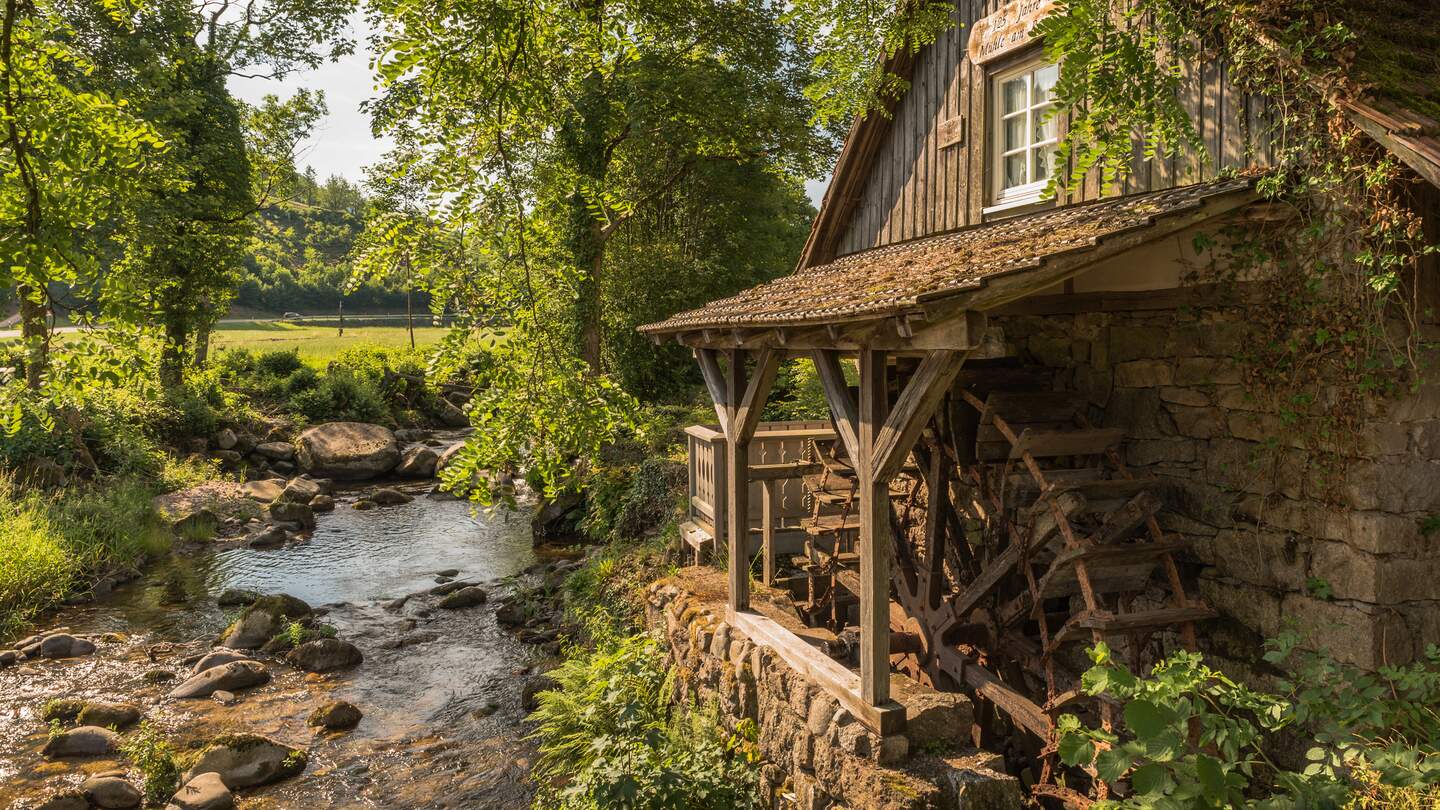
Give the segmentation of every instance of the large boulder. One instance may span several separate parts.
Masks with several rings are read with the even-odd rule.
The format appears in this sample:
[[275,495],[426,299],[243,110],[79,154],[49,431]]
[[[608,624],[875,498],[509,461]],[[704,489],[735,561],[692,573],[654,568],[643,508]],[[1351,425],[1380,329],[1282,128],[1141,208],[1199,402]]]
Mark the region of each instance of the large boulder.
[[82,726],[50,736],[41,753],[50,758],[96,756],[108,754],[115,750],[119,737],[115,731],[95,726]]
[[333,638],[323,638],[302,643],[287,655],[287,659],[292,665],[309,672],[321,673],[358,665],[363,661],[363,655],[359,649],[349,642]]
[[353,422],[331,422],[312,427],[302,432],[298,438],[298,460],[303,470],[314,475],[344,480],[357,480],[370,478],[385,474],[393,470],[400,460],[400,450],[394,434],[384,426]]
[[486,591],[479,587],[469,586],[448,594],[438,603],[438,607],[445,609],[458,609],[472,607],[485,603],[488,597]]
[[303,530],[310,531],[316,527],[316,520],[314,512],[308,504],[279,500],[270,505],[269,510],[270,517],[277,522],[298,524]]
[[124,729],[138,722],[142,714],[140,707],[131,703],[91,702],[87,701],[77,716],[76,721],[79,725],[116,729]]
[[201,657],[192,667],[191,674],[198,674],[208,669],[230,663],[235,661],[252,660],[252,656],[245,652],[222,648],[218,648]]
[[266,459],[273,461],[289,461],[295,458],[296,454],[295,447],[288,442],[278,441],[270,441],[258,444],[254,449],[254,453]]
[[260,662],[252,660],[238,660],[212,667],[194,675],[170,692],[170,697],[179,699],[208,697],[217,691],[226,691],[231,692],[267,683],[271,677],[267,669]]
[[440,399],[437,404],[436,415],[444,425],[451,427],[466,427],[471,423],[465,411],[448,400]]
[[140,807],[143,799],[141,792],[124,778],[117,776],[97,776],[86,779],[81,786],[81,791],[92,805],[107,810],[124,810]]
[[303,772],[308,763],[307,753],[261,735],[251,734],[234,734],[215,739],[201,753],[195,763],[181,778],[187,784],[202,774],[215,772],[227,788],[232,791],[267,784],[295,776]]
[[47,636],[41,640],[38,652],[39,657],[48,658],[62,658],[86,656],[93,654],[96,650],[96,646],[92,642],[63,633],[58,633]]
[[395,471],[397,475],[416,478],[429,478],[435,475],[439,454],[433,448],[420,444],[416,444],[406,448]]
[[165,810],[234,810],[235,802],[232,794],[217,772],[199,773],[184,784],[171,799]]
[[284,594],[261,597],[248,607],[222,637],[220,646],[238,650],[258,649],[283,629],[288,622],[308,617],[312,610],[303,600]]

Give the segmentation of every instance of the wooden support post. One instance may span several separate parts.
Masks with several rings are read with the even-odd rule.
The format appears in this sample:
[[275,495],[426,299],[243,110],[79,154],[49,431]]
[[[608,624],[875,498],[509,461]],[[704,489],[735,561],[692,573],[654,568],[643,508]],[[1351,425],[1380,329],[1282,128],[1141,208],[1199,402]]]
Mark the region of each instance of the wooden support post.
[[883,351],[865,350],[860,353],[860,395],[857,443],[859,458],[855,459],[860,505],[860,659],[861,697],[866,704],[874,706],[889,701],[889,666],[890,510],[888,480],[876,477],[875,447],[888,410],[887,357]]
[[747,610],[749,605],[749,565],[748,550],[749,480],[748,476],[749,438],[737,429],[737,406],[744,397],[746,380],[745,367],[746,351],[739,349],[728,350],[729,367],[726,381],[727,414],[726,437],[727,448],[726,469],[728,502],[727,512],[729,607],[735,611]]
[[728,442],[722,438],[712,441],[713,473],[713,514],[714,544],[712,548],[712,555],[719,553],[722,548],[728,548],[729,542],[728,456]]
[[766,585],[772,585],[775,577],[775,501],[778,482],[774,480],[764,480],[762,484],[762,530],[763,580]]

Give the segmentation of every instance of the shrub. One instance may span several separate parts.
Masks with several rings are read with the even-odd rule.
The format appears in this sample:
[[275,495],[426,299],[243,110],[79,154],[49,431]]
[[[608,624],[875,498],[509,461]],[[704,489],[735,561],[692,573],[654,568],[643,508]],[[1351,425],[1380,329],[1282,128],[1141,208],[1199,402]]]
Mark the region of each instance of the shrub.
[[254,367],[256,372],[267,375],[281,377],[291,374],[303,365],[298,356],[298,350],[294,349],[287,350],[273,350],[261,353],[255,358]]
[[581,524],[582,531],[595,540],[636,539],[650,534],[676,515],[684,490],[686,469],[678,463],[662,458],[651,457],[644,460],[638,466],[606,470],[592,475],[587,481],[588,496],[586,517]]
[[144,777],[144,791],[147,803],[156,807],[169,800],[179,787],[179,780],[183,770],[174,749],[149,722],[143,722],[138,730],[131,734],[119,744],[120,751],[140,770]]
[[[829,412],[820,378],[812,361],[807,358],[800,358],[781,365],[776,377],[773,388],[762,415],[762,419],[777,421],[800,420],[821,420],[829,418]],[[849,363],[842,363],[842,368],[850,375]]]
[[592,651],[579,651],[550,673],[558,688],[539,694],[540,706],[531,718],[539,722],[534,735],[541,743],[535,774],[543,787],[536,801],[537,807],[589,810],[617,808],[691,808],[698,810],[758,807],[758,772],[753,723],[731,736],[721,731],[715,713],[682,708],[672,713],[668,706],[669,682],[658,644],[644,635],[604,641]]
[[310,390],[318,386],[321,379],[320,375],[314,368],[307,366],[302,366],[291,373],[284,381],[284,391],[287,396],[293,396],[301,392]]
[[375,384],[345,369],[336,368],[329,371],[315,387],[298,392],[289,399],[290,409],[312,421],[335,420],[380,422],[389,420],[389,411]]

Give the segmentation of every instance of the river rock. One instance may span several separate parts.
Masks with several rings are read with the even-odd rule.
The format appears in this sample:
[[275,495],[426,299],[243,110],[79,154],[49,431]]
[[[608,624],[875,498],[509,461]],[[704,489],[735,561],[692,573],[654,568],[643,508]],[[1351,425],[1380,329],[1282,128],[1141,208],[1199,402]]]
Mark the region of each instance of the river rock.
[[18,662],[21,658],[21,654],[19,650],[10,649],[6,650],[0,650],[0,668],[11,666]]
[[434,476],[439,455],[435,450],[424,445],[417,444],[406,448],[394,473],[402,477],[429,478]]
[[409,444],[423,442],[430,438],[430,434],[427,430],[419,428],[404,428],[393,431],[398,442]]
[[81,726],[93,726],[105,728],[122,729],[129,727],[140,720],[142,713],[139,706],[127,703],[95,702],[86,701],[75,719]]
[[249,481],[240,485],[239,490],[240,494],[251,499],[265,503],[271,503],[283,493],[286,482],[279,479],[268,478],[259,480]]
[[299,448],[297,457],[302,470],[313,474],[344,480],[354,480],[370,478],[390,472],[400,461],[399,447],[393,433],[383,426],[353,422],[332,422],[309,428],[300,434],[297,441]]
[[485,603],[489,597],[486,591],[476,586],[468,586],[447,595],[438,603],[438,607],[445,609],[456,609],[472,607]]
[[306,531],[313,530],[316,525],[316,519],[313,511],[309,505],[295,502],[280,500],[271,504],[269,508],[271,518],[276,521],[293,523],[297,524]]
[[92,642],[63,633],[57,633],[45,637],[39,644],[38,656],[52,659],[87,656],[92,654],[96,651],[96,647]]
[[308,764],[308,755],[303,751],[257,734],[234,734],[217,738],[202,751],[195,763],[181,779],[188,785],[198,775],[214,772],[230,791],[268,784],[300,774]]
[[335,500],[331,495],[321,494],[316,496],[311,501],[309,505],[312,511],[316,513],[329,512],[333,511],[335,507]]
[[261,597],[260,593],[252,590],[236,588],[228,588],[217,598],[217,605],[222,607],[239,606],[247,606],[253,603]]
[[207,669],[189,678],[170,692],[170,697],[179,699],[208,697],[218,690],[234,691],[267,683],[271,678],[269,672],[260,662],[252,660],[234,661]]
[[81,791],[93,806],[110,810],[126,810],[140,806],[143,798],[141,792],[125,779],[117,776],[94,776],[87,779],[81,786]]
[[198,674],[208,669],[236,661],[253,660],[252,656],[245,652],[231,649],[219,648],[203,656],[192,666],[191,674]]
[[283,544],[288,536],[284,528],[273,525],[247,535],[243,541],[246,546],[252,548],[272,548]]
[[368,500],[379,506],[386,506],[403,504],[413,501],[413,497],[397,489],[387,487],[376,490],[368,496]]
[[253,452],[261,457],[276,462],[293,460],[296,456],[296,449],[291,443],[280,441],[267,441],[256,445]]
[[475,586],[477,582],[462,580],[458,580],[445,583],[439,584],[429,589],[428,594],[436,596],[446,596],[462,589],[469,587]]
[[322,493],[320,484],[313,480],[301,477],[297,477],[290,480],[286,485],[278,500],[299,504],[310,504],[314,498]]
[[363,713],[354,705],[344,701],[334,701],[317,708],[308,718],[307,724],[314,727],[319,727],[334,731],[339,731],[353,729],[363,717]]
[[258,649],[282,629],[288,621],[300,619],[310,615],[311,609],[305,602],[285,594],[261,597],[247,608],[221,639],[221,646],[239,650]]
[[437,402],[435,411],[436,415],[443,424],[450,427],[464,427],[470,424],[469,418],[463,410],[448,400],[441,398]]
[[115,731],[95,726],[82,726],[50,736],[42,751],[43,755],[50,758],[92,756],[99,756],[113,752],[120,737]]
[[521,697],[522,705],[525,711],[533,713],[539,706],[539,693],[556,689],[558,685],[549,675],[539,674],[527,679],[522,688]]
[[233,451],[239,442],[238,438],[234,431],[228,428],[223,428],[217,432],[213,438],[214,445],[220,450]]
[[34,805],[35,810],[88,810],[90,805],[78,787],[65,787],[41,799],[39,803]]
[[440,452],[437,458],[435,473],[437,474],[446,467],[465,446],[465,442],[458,442],[450,445]]
[[218,773],[208,772],[198,774],[186,782],[171,799],[165,810],[234,810],[235,802],[232,794]]
[[349,642],[333,638],[324,638],[303,643],[289,653],[286,658],[292,665],[309,672],[325,672],[357,665],[363,661],[363,655],[359,649]]
[[385,641],[380,644],[381,648],[389,650],[398,649],[438,640],[441,636],[438,632],[426,630],[418,630]]
[[228,706],[238,702],[237,696],[232,692],[224,690],[217,690],[211,694],[211,699],[222,705]]

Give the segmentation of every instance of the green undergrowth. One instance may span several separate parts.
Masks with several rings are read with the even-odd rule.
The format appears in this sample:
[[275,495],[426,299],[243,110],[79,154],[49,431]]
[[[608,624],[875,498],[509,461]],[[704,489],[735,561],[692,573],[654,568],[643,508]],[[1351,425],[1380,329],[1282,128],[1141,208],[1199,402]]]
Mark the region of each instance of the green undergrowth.
[[651,409],[645,438],[607,448],[601,463],[585,477],[587,507],[581,530],[599,546],[565,580],[556,594],[566,629],[562,663],[548,673],[558,688],[540,694],[534,736],[541,752],[534,774],[539,788],[534,807],[564,810],[694,808],[698,810],[758,807],[759,759],[753,722],[726,728],[714,707],[673,701],[674,689],[662,646],[645,628],[645,601],[649,584],[674,572],[673,548],[684,499],[683,426],[699,421],[694,407]]
[[130,477],[74,486],[60,495],[19,489],[10,477],[0,478],[0,639],[17,636],[32,617],[87,586],[86,578],[110,566],[133,564],[142,557],[163,552],[171,543],[171,535],[155,514],[150,502],[156,491],[154,485]]

